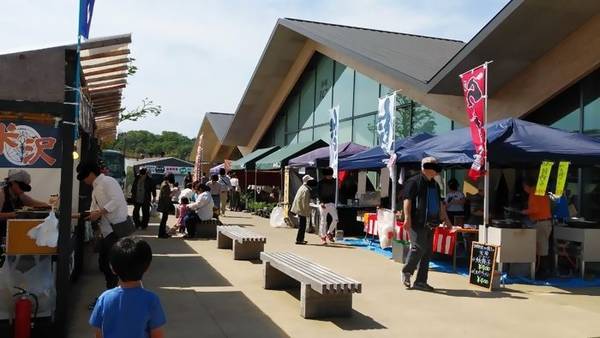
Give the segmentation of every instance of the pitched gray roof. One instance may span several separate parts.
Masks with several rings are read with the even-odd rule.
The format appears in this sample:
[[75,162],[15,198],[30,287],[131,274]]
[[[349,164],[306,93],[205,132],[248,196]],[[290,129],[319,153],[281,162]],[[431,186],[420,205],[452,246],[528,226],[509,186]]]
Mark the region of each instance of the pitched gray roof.
[[460,41],[416,35],[370,29],[287,18],[278,21],[278,23],[304,35],[313,40],[336,49],[342,49],[357,57],[389,67],[415,80],[426,82],[461,49],[464,43]]
[[205,118],[209,122],[220,142],[222,143],[233,120],[234,114],[227,113],[213,112],[208,112],[205,114]]

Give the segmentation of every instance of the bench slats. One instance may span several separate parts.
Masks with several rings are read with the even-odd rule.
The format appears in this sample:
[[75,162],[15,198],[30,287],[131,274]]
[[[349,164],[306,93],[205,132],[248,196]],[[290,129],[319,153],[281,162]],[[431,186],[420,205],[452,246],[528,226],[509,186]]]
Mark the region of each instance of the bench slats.
[[269,253],[261,252],[261,259],[265,262],[269,262],[271,265],[285,273],[293,272],[294,276],[290,276],[300,281],[311,285],[311,288],[320,293],[336,293],[361,292],[361,283],[347,277],[338,274],[320,265],[311,262],[304,258],[292,253]]
[[241,243],[246,242],[266,242],[266,237],[256,233],[252,231],[239,226],[225,226],[221,227],[217,227],[217,232],[219,232],[226,236],[231,238]]

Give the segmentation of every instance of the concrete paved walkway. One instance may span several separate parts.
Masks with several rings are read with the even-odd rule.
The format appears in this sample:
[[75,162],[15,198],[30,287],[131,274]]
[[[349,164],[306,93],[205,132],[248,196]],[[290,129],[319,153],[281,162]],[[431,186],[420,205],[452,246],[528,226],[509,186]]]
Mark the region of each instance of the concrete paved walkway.
[[[138,234],[148,240],[155,252],[152,265],[144,280],[145,287],[156,292],[160,297],[167,316],[166,332],[168,337],[387,337],[461,337],[472,336],[505,337],[539,336],[550,337],[600,337],[600,288],[566,290],[549,287],[512,285],[502,291],[488,292],[470,287],[465,277],[453,274],[430,272],[430,284],[437,288],[435,293],[407,290],[401,286],[400,273],[401,265],[369,251],[341,245],[320,246],[316,235],[306,234],[310,245],[298,246],[293,244],[296,231],[292,229],[273,229],[268,224],[268,220],[242,213],[230,213],[221,219],[224,223],[246,225],[267,236],[266,251],[291,251],[357,280],[363,282],[363,293],[354,295],[353,317],[307,320],[300,317],[299,290],[282,291],[264,290],[261,262],[233,261],[231,250],[216,249],[216,240],[156,239],[156,226]],[[93,297],[102,291],[103,279],[94,264],[74,287],[72,317],[70,324],[70,337],[89,337],[92,331],[87,322],[89,315],[87,305]]]

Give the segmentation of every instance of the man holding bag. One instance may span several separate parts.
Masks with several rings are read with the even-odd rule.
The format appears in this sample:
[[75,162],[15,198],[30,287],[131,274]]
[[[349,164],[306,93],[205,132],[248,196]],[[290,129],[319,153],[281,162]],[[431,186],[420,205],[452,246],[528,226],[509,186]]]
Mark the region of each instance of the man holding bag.
[[97,163],[81,163],[77,168],[77,179],[93,187],[90,213],[87,219],[93,222],[98,220],[98,226],[102,236],[99,248],[99,268],[104,273],[106,282],[106,288],[109,289],[116,287],[118,283],[118,277],[112,273],[109,263],[109,253],[114,243],[118,241],[119,237],[113,228],[113,225],[123,224],[128,221],[128,211],[125,197],[118,182],[113,178],[102,174]]

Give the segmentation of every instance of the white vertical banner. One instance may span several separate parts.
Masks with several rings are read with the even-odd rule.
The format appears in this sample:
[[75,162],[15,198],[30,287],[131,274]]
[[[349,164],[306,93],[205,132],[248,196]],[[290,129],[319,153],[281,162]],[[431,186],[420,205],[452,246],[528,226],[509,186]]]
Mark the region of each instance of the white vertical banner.
[[329,110],[330,114],[330,135],[329,156],[330,160],[329,165],[333,170],[335,179],[338,175],[338,148],[339,144],[338,140],[339,130],[339,105],[338,105]]
[[394,154],[394,142],[395,134],[394,127],[396,94],[395,92],[391,94],[379,99],[377,119],[377,130],[381,147],[385,153],[390,155]]

